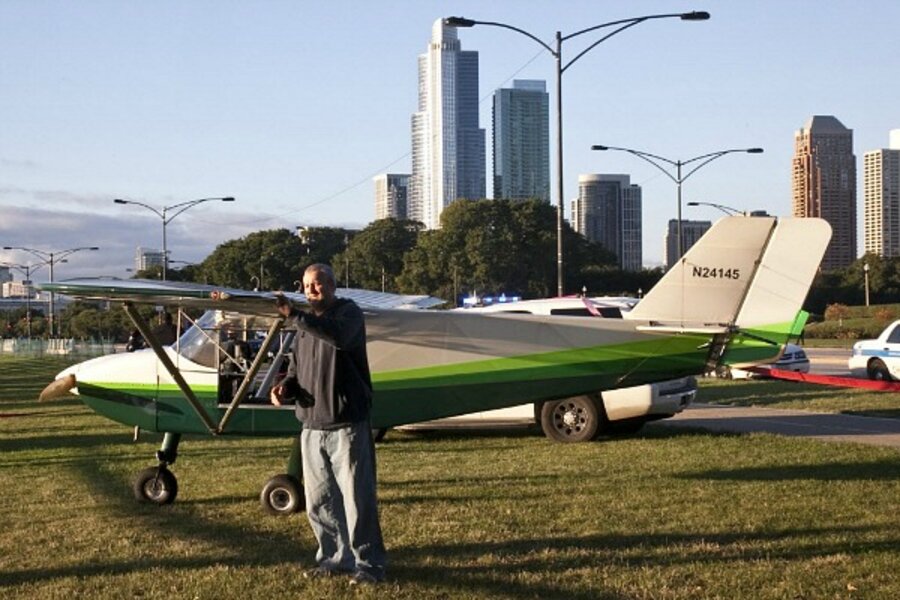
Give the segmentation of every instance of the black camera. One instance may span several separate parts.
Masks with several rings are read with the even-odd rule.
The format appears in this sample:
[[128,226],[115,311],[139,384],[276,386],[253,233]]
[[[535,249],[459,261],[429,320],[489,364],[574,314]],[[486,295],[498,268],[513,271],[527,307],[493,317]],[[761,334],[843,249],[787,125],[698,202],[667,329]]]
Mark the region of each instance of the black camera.
[[283,395],[284,399],[289,402],[294,402],[301,407],[306,408],[313,406],[315,402],[314,396],[304,389],[294,377],[287,377],[282,384]]

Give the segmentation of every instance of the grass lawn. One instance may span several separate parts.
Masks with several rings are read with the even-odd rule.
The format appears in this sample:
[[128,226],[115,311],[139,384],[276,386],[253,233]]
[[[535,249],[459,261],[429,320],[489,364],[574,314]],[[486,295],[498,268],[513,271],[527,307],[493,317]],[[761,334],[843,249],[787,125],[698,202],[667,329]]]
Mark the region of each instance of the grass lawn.
[[[663,599],[686,598],[899,598],[900,590],[900,458],[896,450],[759,435],[720,435],[648,426],[642,435],[613,441],[571,445],[553,444],[533,432],[390,434],[378,448],[381,512],[390,558],[389,583],[376,588],[350,591],[344,579],[307,581],[298,569],[312,566],[314,542],[304,517],[279,518],[263,515],[256,496],[266,480],[286,467],[289,439],[186,439],[173,470],[180,482],[178,502],[166,508],[137,504],[130,493],[131,479],[138,470],[150,465],[160,437],[147,435],[133,445],[129,429],[96,416],[75,400],[43,405],[32,400],[62,364],[57,359],[0,359],[0,594],[4,598],[474,598]],[[724,399],[735,386],[703,387]],[[771,382],[752,382],[760,395]]]
[[769,381],[760,379],[746,380],[725,380],[712,377],[699,379],[700,388],[697,398],[697,402],[704,402],[740,406],[765,406],[771,408],[780,408],[892,418],[900,418],[900,395],[889,392],[880,392],[849,388],[844,388],[784,381]]

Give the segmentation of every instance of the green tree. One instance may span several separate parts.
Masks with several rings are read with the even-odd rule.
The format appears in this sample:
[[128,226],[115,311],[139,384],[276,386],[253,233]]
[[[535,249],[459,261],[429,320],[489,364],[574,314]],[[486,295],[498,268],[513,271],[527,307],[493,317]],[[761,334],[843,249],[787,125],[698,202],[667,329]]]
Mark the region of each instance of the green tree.
[[304,265],[308,258],[298,237],[285,228],[256,232],[242,238],[228,241],[220,245],[201,263],[196,271],[195,276],[210,284],[248,289],[258,287],[269,290],[296,289],[294,281],[298,279]]
[[413,221],[388,218],[375,221],[354,236],[345,251],[331,257],[332,264],[343,285],[346,279],[346,270],[349,265],[349,278],[352,286],[373,290],[398,291],[396,280],[403,268],[404,255],[415,247],[422,224]]
[[[527,297],[546,297],[556,294],[556,269],[557,243],[556,210],[548,204],[540,201],[483,200],[454,202],[443,211],[441,229],[420,235],[417,247],[407,254],[403,273],[397,280],[402,290],[414,293],[428,293],[445,298],[471,293],[517,293]],[[565,223],[563,233],[564,239],[566,279],[572,289],[585,267],[614,263],[615,257],[598,245],[589,243]]]

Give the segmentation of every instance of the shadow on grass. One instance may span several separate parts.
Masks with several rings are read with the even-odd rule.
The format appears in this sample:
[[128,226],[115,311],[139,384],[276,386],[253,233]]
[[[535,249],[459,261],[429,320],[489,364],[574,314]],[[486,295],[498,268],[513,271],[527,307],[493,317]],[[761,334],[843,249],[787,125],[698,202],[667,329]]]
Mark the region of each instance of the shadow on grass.
[[897,480],[900,476],[900,463],[892,460],[882,460],[871,462],[866,462],[771,466],[725,470],[714,470],[676,475],[678,479],[750,481],[781,481],[804,480],[835,481]]
[[119,433],[82,435],[74,434],[67,434],[30,437],[26,436],[9,439],[0,439],[0,452],[5,453],[9,452],[28,451],[52,449],[57,450],[67,448],[89,448],[114,444],[121,444],[128,434]]
[[458,428],[389,431],[386,437],[378,444],[387,446],[434,441],[463,441],[469,439],[491,439],[526,438],[530,439],[543,436],[540,429],[535,426],[510,427],[506,426],[491,428],[487,426],[476,426],[462,426]]
[[[756,560],[807,560],[849,551],[846,542],[822,542],[823,537],[834,534],[843,536],[850,532],[861,535],[877,531],[888,533],[888,528],[859,527],[855,528],[834,527],[784,530],[752,534],[699,532],[687,534],[627,535],[597,535],[572,538],[541,538],[504,541],[416,546],[394,549],[392,574],[395,579],[427,583],[440,581],[459,590],[499,597],[562,597],[579,599],[627,597],[607,590],[578,591],[534,582],[536,578],[554,577],[570,571],[575,573],[613,562],[623,568],[655,568],[698,563],[737,563]],[[853,552],[894,552],[898,539],[891,539],[854,546]],[[484,556],[500,556],[503,564],[484,565]],[[773,544],[785,549],[773,549]]]

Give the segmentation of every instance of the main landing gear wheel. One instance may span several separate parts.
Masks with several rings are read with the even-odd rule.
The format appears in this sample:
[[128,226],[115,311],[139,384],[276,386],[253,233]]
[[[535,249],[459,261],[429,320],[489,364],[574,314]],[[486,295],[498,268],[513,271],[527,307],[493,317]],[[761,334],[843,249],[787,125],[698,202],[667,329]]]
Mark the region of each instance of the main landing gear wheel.
[[260,501],[263,508],[268,514],[279,516],[292,514],[304,510],[305,502],[302,483],[295,477],[285,474],[275,476],[268,481],[263,488],[260,495]]
[[597,433],[600,425],[601,414],[596,403],[590,398],[585,395],[554,401],[549,401],[544,403],[541,410],[541,425],[546,436],[554,441],[567,442],[582,442],[592,440]]
[[869,379],[880,381],[892,381],[892,378],[888,369],[883,361],[876,359],[869,363],[867,370]]
[[175,500],[178,492],[177,479],[165,466],[147,468],[140,472],[133,485],[133,491],[136,499],[140,501],[149,502],[159,505],[172,504]]

